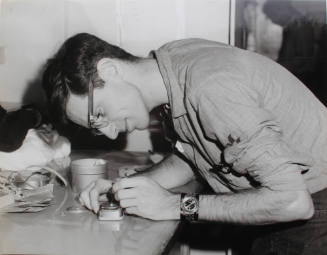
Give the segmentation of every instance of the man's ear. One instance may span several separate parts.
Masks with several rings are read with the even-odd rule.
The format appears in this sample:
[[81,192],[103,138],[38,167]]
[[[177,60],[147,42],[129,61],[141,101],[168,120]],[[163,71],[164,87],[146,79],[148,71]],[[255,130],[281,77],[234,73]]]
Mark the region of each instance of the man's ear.
[[109,58],[103,58],[99,60],[97,64],[97,71],[100,78],[105,81],[116,77],[116,76],[120,74],[119,69],[120,71],[117,61],[115,61]]

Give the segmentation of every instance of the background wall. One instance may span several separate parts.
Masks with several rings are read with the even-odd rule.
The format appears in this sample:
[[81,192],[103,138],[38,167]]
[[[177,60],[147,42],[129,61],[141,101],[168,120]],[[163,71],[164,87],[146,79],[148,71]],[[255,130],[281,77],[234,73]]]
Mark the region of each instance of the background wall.
[[309,88],[321,102],[327,106],[327,18],[326,16],[327,0],[238,0],[236,7],[236,36],[235,45],[261,54],[271,58],[289,70]]
[[[233,12],[234,0],[69,0],[0,0],[0,103],[9,110],[14,105],[32,103],[43,104],[45,100],[40,85],[40,76],[45,62],[59,47],[65,39],[78,32],[87,32],[92,33],[139,56],[146,56],[150,50],[154,49],[171,40],[192,37],[200,37],[227,43],[233,43],[233,33],[228,33],[233,25],[230,21],[230,12]],[[144,131],[131,134],[128,139],[127,149],[134,150],[142,150],[151,146],[147,138],[148,134]]]

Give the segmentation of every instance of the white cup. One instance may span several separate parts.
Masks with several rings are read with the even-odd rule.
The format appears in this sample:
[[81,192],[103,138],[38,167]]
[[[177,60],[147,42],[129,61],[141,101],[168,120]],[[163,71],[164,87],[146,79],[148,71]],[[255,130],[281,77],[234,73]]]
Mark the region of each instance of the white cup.
[[72,184],[73,191],[77,193],[81,192],[81,191],[87,187],[90,183],[99,179],[106,179],[107,177],[107,161],[102,159],[90,158],[85,158],[87,159],[83,159],[75,160],[71,162]]

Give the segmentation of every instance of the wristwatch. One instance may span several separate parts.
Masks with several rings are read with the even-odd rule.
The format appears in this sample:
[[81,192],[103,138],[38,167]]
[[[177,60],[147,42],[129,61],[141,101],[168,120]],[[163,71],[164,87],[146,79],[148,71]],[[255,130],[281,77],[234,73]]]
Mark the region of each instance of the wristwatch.
[[183,193],[181,194],[180,207],[180,216],[181,220],[194,221],[198,220],[199,200],[199,195],[197,194],[189,194]]

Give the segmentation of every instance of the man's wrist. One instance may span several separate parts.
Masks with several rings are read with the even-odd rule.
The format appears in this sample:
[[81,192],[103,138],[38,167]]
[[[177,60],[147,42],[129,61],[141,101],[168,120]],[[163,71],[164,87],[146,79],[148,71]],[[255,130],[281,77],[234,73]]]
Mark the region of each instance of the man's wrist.
[[192,221],[196,221],[198,220],[199,206],[199,195],[197,194],[190,194],[182,193],[180,199],[180,219],[183,220]]
[[171,219],[175,220],[179,220],[180,218],[180,194],[174,194],[171,199],[172,203],[172,208],[171,213],[172,211]]

